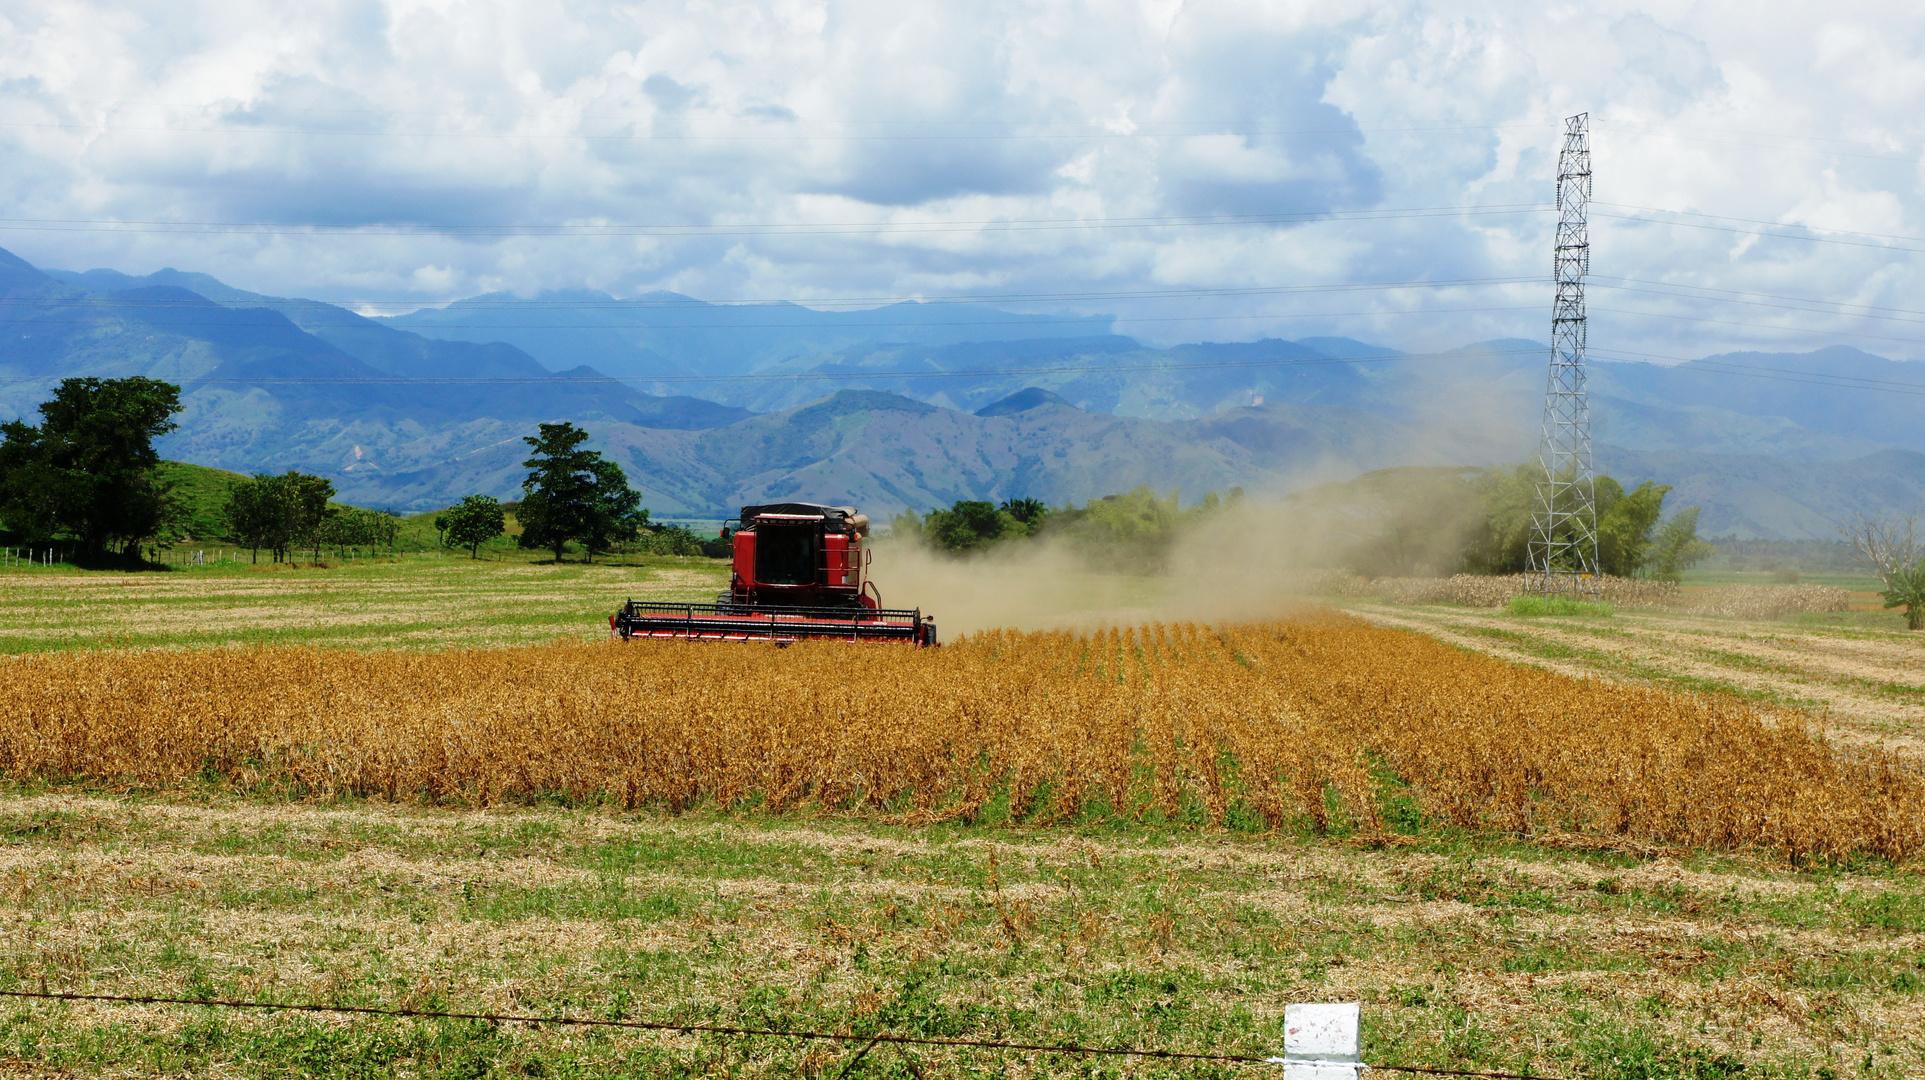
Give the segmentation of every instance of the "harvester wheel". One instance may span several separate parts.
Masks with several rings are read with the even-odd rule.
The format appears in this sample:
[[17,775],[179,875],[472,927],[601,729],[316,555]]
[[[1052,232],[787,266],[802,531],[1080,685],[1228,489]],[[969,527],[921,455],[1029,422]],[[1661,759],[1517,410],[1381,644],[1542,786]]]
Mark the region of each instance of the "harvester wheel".
[[716,601],[716,607],[721,611],[726,611],[731,608],[734,594],[730,591],[725,591],[718,594]]

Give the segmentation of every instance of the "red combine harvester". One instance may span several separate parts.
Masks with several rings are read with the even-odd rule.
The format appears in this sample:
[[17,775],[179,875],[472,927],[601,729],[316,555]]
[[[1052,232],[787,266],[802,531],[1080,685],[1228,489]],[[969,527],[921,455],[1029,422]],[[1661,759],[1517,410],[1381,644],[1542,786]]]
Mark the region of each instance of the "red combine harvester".
[[769,640],[782,644],[797,640],[891,641],[924,646],[938,645],[935,620],[916,609],[887,609],[865,571],[872,553],[862,546],[869,530],[869,519],[852,508],[800,502],[742,507],[740,518],[723,526],[725,539],[733,529],[731,589],[711,604],[659,603],[630,599],[609,619],[612,630],[624,641],[639,637],[721,641]]

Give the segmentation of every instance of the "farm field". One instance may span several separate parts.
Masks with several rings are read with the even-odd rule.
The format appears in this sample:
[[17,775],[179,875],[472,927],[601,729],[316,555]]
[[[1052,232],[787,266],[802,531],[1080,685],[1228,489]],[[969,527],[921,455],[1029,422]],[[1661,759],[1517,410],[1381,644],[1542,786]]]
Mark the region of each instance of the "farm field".
[[[231,997],[1261,1054],[1278,1050],[1283,1005],[1298,1000],[1362,1000],[1368,1061],[1571,1077],[1906,1076],[1925,1073],[1925,806],[1916,773],[1881,771],[1880,749],[1915,747],[1911,694],[1921,647],[1857,611],[1767,623],[1625,611],[1612,619],[1523,619],[1472,609],[1342,602],[1355,618],[1303,611],[1293,623],[1092,633],[984,634],[934,652],[605,643],[609,594],[712,596],[719,564],[665,558],[612,567],[448,559],[304,570],[95,575],[37,570],[1,579],[0,751],[0,989]],[[1266,1075],[1264,1068],[990,1051],[828,1044],[479,1023],[0,1001],[0,1070],[32,1075],[636,1075],[1104,1076]],[[1799,733],[1822,694],[1834,753]],[[87,629],[110,613],[130,623],[117,639]]]
[[711,600],[728,583],[725,561],[667,556],[632,557],[612,564],[549,563],[520,553],[477,562],[455,553],[333,562],[326,569],[241,565],[132,573],[88,572],[65,569],[13,569],[0,574],[0,654],[81,648],[180,647],[252,643],[307,644],[354,648],[410,648],[520,644],[566,636],[605,635],[607,616],[626,598]]
[[[1876,865],[1802,871],[1765,861],[1679,853],[1591,853],[1443,835],[1391,847],[1360,848],[1295,832],[1256,836],[1157,826],[908,827],[832,814],[778,817],[699,810],[680,814],[543,807],[440,809],[362,801],[287,804],[188,792],[163,798],[21,793],[0,803],[1,986],[547,1013],[861,1033],[927,1034],[1254,1054],[1275,1053],[1287,1001],[1361,1000],[1367,1061],[1581,1077],[1905,1077],[1925,1071],[1925,911],[1915,876]],[[861,1046],[459,1022],[221,1012],[178,1006],[8,1004],[0,1005],[0,1067],[30,1075],[423,1076],[838,1076]],[[877,1047],[848,1077],[1270,1076],[1273,1070],[1006,1052]]]
[[1839,612],[1757,621],[1628,609],[1608,618],[1519,618],[1488,610],[1447,606],[1396,606],[1350,600],[1341,605],[1378,625],[1421,632],[1478,653],[1561,672],[1634,684],[1723,693],[1804,710],[1841,746],[1898,749],[1925,756],[1925,635],[1904,631],[1901,617],[1889,612]]
[[[0,805],[0,986],[535,1013],[573,1010],[656,1021],[1270,1053],[1288,1001],[1352,997],[1365,1003],[1368,1055],[1379,1062],[1576,1076],[1912,1075],[1925,1066],[1925,892],[1917,873],[1925,792],[1917,775],[1830,753],[1773,705],[1540,672],[1331,613],[1288,623],[1084,634],[988,634],[935,651],[587,642],[488,650],[354,651],[240,647],[214,665],[179,666],[172,653],[43,652],[6,661],[0,763],[13,788]],[[429,1021],[198,1012],[187,1007],[14,1004],[0,1008],[0,1043],[22,1069],[248,1075],[432,1074],[847,1075],[1226,1075],[1228,1066],[1068,1059],[1004,1051],[854,1047]]]

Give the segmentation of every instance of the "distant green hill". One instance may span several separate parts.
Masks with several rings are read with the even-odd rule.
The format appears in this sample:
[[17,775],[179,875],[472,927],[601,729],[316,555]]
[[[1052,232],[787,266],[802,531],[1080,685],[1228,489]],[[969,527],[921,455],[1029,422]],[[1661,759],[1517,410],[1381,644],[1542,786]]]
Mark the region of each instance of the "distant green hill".
[[[176,461],[162,461],[157,469],[158,478],[172,484],[175,496],[181,500],[187,512],[187,533],[194,541],[217,541],[226,540],[224,508],[233,486],[250,478],[241,473]],[[439,547],[439,535],[432,522],[441,510],[434,510],[401,518],[394,548],[403,551],[433,550]],[[350,504],[331,500],[330,507],[348,509]]]
[[181,500],[187,510],[187,532],[195,539],[208,540],[221,539],[225,533],[223,509],[233,487],[249,478],[245,475],[225,470],[175,461],[162,461],[156,471],[160,480],[172,484],[175,496]]

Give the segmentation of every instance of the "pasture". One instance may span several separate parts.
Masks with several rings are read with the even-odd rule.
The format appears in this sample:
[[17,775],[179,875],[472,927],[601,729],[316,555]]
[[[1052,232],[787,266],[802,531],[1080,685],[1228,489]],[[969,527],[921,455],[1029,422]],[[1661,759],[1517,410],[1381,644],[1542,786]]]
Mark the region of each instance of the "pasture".
[[[1925,891],[1920,879],[1921,782],[1912,749],[1917,643],[1878,627],[1626,612],[1609,619],[1521,618],[1475,609],[1347,601],[1280,622],[973,635],[937,650],[606,643],[600,620],[623,594],[702,597],[720,588],[717,564],[664,558],[616,568],[424,559],[323,570],[105,575],[36,571],[0,581],[0,775],[0,987],[301,1001],[1257,1054],[1276,1052],[1288,1001],[1363,1001],[1367,1061],[1572,1077],[1905,1076],[1925,1072]],[[763,1038],[18,1001],[0,1004],[0,1065],[35,1075],[1265,1076],[1266,1068],[982,1050],[815,1044]],[[120,638],[90,628],[117,611]]]

